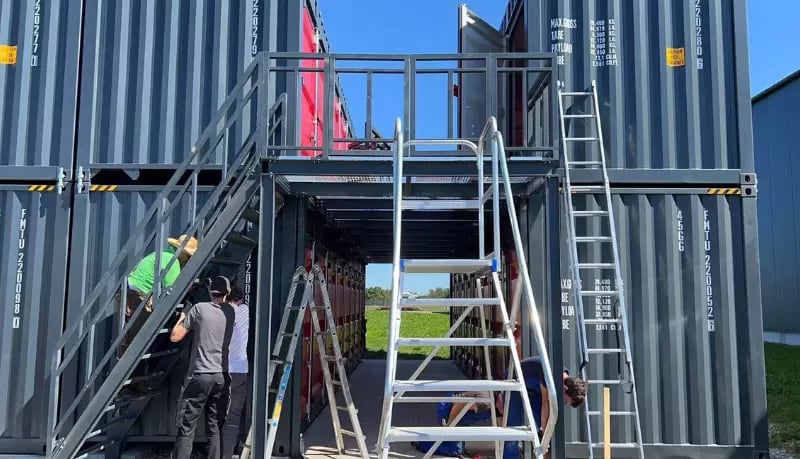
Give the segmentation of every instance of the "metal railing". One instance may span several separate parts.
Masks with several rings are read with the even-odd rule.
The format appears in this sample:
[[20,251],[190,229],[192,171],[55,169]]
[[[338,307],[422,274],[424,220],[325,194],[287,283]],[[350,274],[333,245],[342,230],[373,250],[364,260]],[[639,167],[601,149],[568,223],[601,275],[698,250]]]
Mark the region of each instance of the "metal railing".
[[[323,159],[339,155],[392,156],[386,147],[392,139],[376,142],[376,127],[390,120],[379,120],[374,113],[375,100],[386,107],[388,97],[393,97],[403,114],[401,127],[405,138],[420,139],[431,137],[450,140],[463,139],[478,143],[480,128],[489,117],[502,113],[498,128],[514,140],[505,149],[510,154],[536,157],[557,155],[555,54],[545,53],[381,54],[325,54],[276,52],[266,54],[271,77],[285,86],[296,119],[289,120],[290,134],[285,145],[278,149],[285,156],[299,155]],[[418,152],[425,156],[471,155],[466,150],[425,151]],[[311,137],[301,137],[301,126],[308,115],[314,118]],[[350,101],[357,100],[364,111],[356,114],[349,109],[344,96],[345,91]],[[347,136],[336,135],[336,117],[342,120],[338,130],[346,130]],[[417,134],[421,122],[426,132],[437,131],[432,136]],[[432,122],[425,118],[432,113],[442,120]],[[363,135],[357,135],[355,125],[364,126]],[[304,84],[308,87],[306,96],[300,89]],[[376,86],[380,86],[380,97],[376,99]],[[409,154],[414,155],[417,151],[413,145]],[[537,116],[543,116],[543,120],[530,121]],[[315,92],[322,83],[321,95]]]
[[[260,157],[257,146],[264,145],[269,130],[262,112],[266,107],[266,75],[262,57],[253,61],[192,148],[191,152],[175,172],[153,204],[139,219],[140,223],[83,302],[80,314],[64,332],[56,344],[52,358],[48,420],[48,451],[50,455],[74,454],[100,419],[109,400],[94,400],[105,384],[118,384],[112,392],[105,391],[112,397],[130,374],[146,348],[136,349],[134,342],[125,352],[136,356],[121,355],[115,364],[113,357],[125,336],[142,312],[147,298],[133,308],[134,312],[101,359],[89,369],[87,379],[82,388],[67,407],[61,406],[60,382],[65,371],[75,360],[88,337],[92,337],[96,325],[108,315],[109,306],[114,307],[116,294],[120,299],[119,314],[124,310],[128,275],[138,261],[148,252],[156,252],[153,290],[146,295],[152,298],[153,312],[149,320],[155,320],[159,309],[179,303],[188,288],[189,282],[182,291],[170,291],[162,286],[165,273],[176,264],[190,237],[195,237],[200,244],[194,257],[202,254],[209,257],[218,247],[203,245],[204,238],[230,203],[231,197],[244,187],[248,177],[258,168]],[[237,144],[235,158],[225,169],[223,181],[214,190],[200,210],[197,203],[198,175],[212,165],[218,148],[222,148],[224,158],[232,143]],[[191,199],[191,214],[181,233],[187,237],[163,264],[161,255],[167,246],[167,227],[172,216],[180,218],[179,203],[186,198]],[[116,381],[105,380],[117,365],[131,367]],[[259,119],[244,123],[242,114],[254,107],[260,113]],[[197,275],[186,264],[178,278]],[[179,183],[188,172],[189,180]],[[192,264],[196,272],[200,270],[199,264]],[[164,322],[170,316],[164,314]],[[86,408],[78,412],[83,404]]]

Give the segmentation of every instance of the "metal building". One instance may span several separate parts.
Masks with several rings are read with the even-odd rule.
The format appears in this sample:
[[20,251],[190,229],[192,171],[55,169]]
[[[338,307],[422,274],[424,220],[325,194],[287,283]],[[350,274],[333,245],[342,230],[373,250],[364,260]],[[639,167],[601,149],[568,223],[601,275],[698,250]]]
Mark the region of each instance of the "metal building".
[[[7,389],[0,393],[0,454],[64,454],[84,449],[114,453],[125,444],[173,441],[174,401],[185,369],[179,364],[182,351],[162,339],[196,276],[226,273],[244,285],[256,307],[252,327],[254,457],[263,455],[269,395],[266,380],[271,347],[294,268],[315,261],[324,264],[337,309],[336,328],[355,366],[363,349],[364,263],[392,261],[393,140],[380,138],[372,125],[373,82],[390,74],[400,82],[394,91],[403,95],[402,125],[405,139],[416,139],[416,119],[427,101],[417,98],[420,76],[436,74],[447,82],[441,94],[449,107],[439,129],[447,139],[476,138],[491,115],[506,139],[513,200],[518,208],[524,251],[503,247],[503,272],[507,291],[518,281],[518,256],[529,264],[554,368],[578,366],[563,230],[562,177],[555,89],[558,79],[577,90],[598,81],[625,279],[632,308],[631,327],[640,390],[647,457],[755,457],[768,451],[756,213],[756,188],[751,131],[744,0],[677,1],[665,6],[641,0],[628,8],[620,2],[511,1],[499,31],[461,7],[460,55],[331,55],[316,1],[256,0],[128,4],[13,0],[10,14],[0,20],[0,42],[14,45],[0,69],[4,111],[0,116],[0,256],[0,286],[11,311],[3,314],[0,371]],[[150,316],[124,356],[113,358],[121,336],[112,297],[137,259],[179,233],[195,234],[206,243],[190,261],[163,305]],[[410,198],[476,199],[475,160],[462,151],[418,149],[405,160],[404,194]],[[431,210],[404,212],[405,257],[467,257],[480,236],[492,237],[466,213]],[[275,454],[300,457],[300,432],[325,402],[311,357],[314,344],[306,338],[291,380]],[[155,356],[163,391],[144,400],[128,400],[134,411],[118,417],[112,402],[140,359]],[[587,449],[578,417],[566,413],[556,432],[553,458],[585,457]],[[354,127],[337,81],[343,74],[363,76],[366,92],[346,96],[366,100],[365,129]],[[481,350],[456,348],[452,354],[466,372],[480,373]],[[522,326],[519,338],[524,354],[532,352],[531,329]],[[480,322],[474,316],[457,332],[472,337]],[[451,291],[467,296],[465,279],[453,277]],[[702,391],[710,380],[721,389],[710,397]],[[598,330],[597,336],[613,338],[612,330]],[[496,371],[506,359],[494,354]],[[597,179],[588,173],[577,181]]]
[[759,175],[759,234],[765,340],[772,342],[800,345],[800,276],[798,269],[800,261],[800,244],[797,240],[796,230],[800,225],[800,202],[796,196],[799,185],[796,176],[796,159],[800,149],[793,133],[800,128],[800,71],[797,71],[754,97],[752,101],[756,171]]

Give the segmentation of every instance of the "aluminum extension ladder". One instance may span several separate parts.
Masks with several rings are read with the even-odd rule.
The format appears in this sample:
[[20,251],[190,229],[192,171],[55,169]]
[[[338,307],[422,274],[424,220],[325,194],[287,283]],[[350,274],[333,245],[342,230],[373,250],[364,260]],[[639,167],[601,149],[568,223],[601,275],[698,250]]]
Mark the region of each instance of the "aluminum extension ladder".
[[[343,435],[355,437],[362,459],[369,459],[369,453],[352,398],[335,327],[334,317],[328,293],[326,279],[319,265],[313,264],[310,272],[306,272],[305,267],[301,266],[295,271],[287,300],[270,362],[270,393],[276,394],[272,415],[267,427],[267,439],[265,449],[267,457],[271,457],[277,434],[283,401],[293,366],[295,353],[306,309],[310,309],[313,332],[317,340],[320,362],[329,403],[338,451],[340,455],[345,454]],[[318,306],[314,304],[314,289],[315,279],[323,298],[327,329],[322,331],[317,313]],[[347,411],[354,431],[349,431],[342,429],[338,411]],[[240,458],[249,459],[251,452],[253,429],[251,427]],[[331,336],[334,356],[327,355],[323,336]],[[337,406],[335,386],[341,387],[344,400],[344,406]],[[297,288],[304,283],[304,289],[299,306],[294,305]],[[338,380],[333,379],[328,367],[329,362],[335,363]],[[273,384],[279,366],[282,366],[282,373],[276,388]],[[284,340],[290,339],[288,346],[284,346]],[[295,311],[294,319],[288,318]]]
[[[535,456],[541,459],[549,443],[558,414],[554,383],[524,256],[520,256],[520,269],[532,324],[532,334],[535,338],[545,371],[546,385],[550,394],[550,417],[540,440],[524,382],[512,324],[507,311],[499,278],[500,264],[500,186],[504,189],[515,246],[520,254],[524,252],[513,202],[501,132],[497,132],[496,121],[493,116],[487,123],[477,144],[467,140],[412,140],[404,142],[400,121],[396,120],[394,146],[394,217],[392,295],[390,314],[386,372],[381,424],[376,449],[381,459],[388,458],[391,443],[430,441],[435,442],[424,458],[430,458],[442,441],[494,441],[496,457],[502,457],[504,441],[533,443]],[[404,149],[416,145],[455,145],[467,147],[476,155],[477,173],[476,200],[426,200],[404,199],[402,195]],[[400,259],[402,210],[475,210],[479,224],[479,257],[474,259]],[[457,273],[476,274],[480,293],[480,277],[489,273],[496,296],[491,298],[479,298],[415,299],[401,299],[405,275],[412,273]],[[416,380],[441,346],[466,346],[482,346],[485,351],[488,380]],[[443,338],[400,337],[401,307],[454,307],[467,306]],[[465,408],[447,426],[399,427],[391,423],[394,403],[437,403],[442,401],[467,404]],[[483,336],[476,338],[452,338],[452,333],[476,306],[480,310],[481,318],[485,318],[484,307],[497,307],[501,312],[503,323],[503,338],[491,338],[487,336],[485,320],[481,320]],[[399,346],[434,346],[433,350],[408,380],[397,380],[396,373]],[[507,407],[510,392],[518,392],[523,402],[523,426],[509,426],[497,424],[494,402],[496,394],[503,393]],[[488,346],[509,347],[511,358],[507,380],[492,380]],[[491,407],[492,427],[457,426],[458,421],[472,405],[488,402]],[[484,239],[484,206],[491,200],[492,206],[493,252],[487,254]],[[485,190],[484,179],[485,146],[491,151],[491,186]],[[446,392],[435,396],[404,396],[406,392]],[[522,293],[519,288],[513,299],[518,303]]]
[[[589,457],[594,458],[593,448],[606,446],[602,440],[594,441],[592,434],[592,418],[601,419],[602,397],[590,397],[592,387],[617,386],[622,389],[626,384],[630,386],[629,396],[622,404],[632,407],[627,411],[611,411],[609,416],[633,418],[636,440],[632,443],[611,443],[611,448],[634,448],[640,459],[644,458],[638,400],[636,391],[623,283],[620,266],[619,252],[612,206],[612,201],[606,163],[596,84],[593,80],[589,91],[573,92],[563,92],[561,81],[558,88],[559,118],[565,174],[565,188],[564,193],[572,286],[576,312],[582,376],[589,386],[584,412],[589,446]],[[619,374],[617,379],[590,380],[587,375],[591,357],[595,357],[601,369],[606,366],[607,361],[601,357],[616,356],[624,360],[626,375]],[[587,326],[594,326],[596,330],[615,330],[623,335],[621,343],[617,334],[617,347],[604,347],[604,339],[597,339],[596,347],[589,347]],[[602,272],[613,271],[615,288],[598,280],[589,288],[584,288],[581,273],[596,269]],[[595,134],[588,133],[581,137],[568,137],[565,119],[584,119],[591,122],[587,124],[587,132],[591,132],[593,124]],[[576,170],[602,171],[602,182],[591,182],[572,185],[572,173]],[[571,98],[591,98],[590,113],[566,113],[566,99]],[[610,248],[613,254],[613,262],[589,262],[580,257],[579,253],[588,254]],[[601,307],[601,316],[589,319],[585,318],[584,297],[595,298]],[[586,157],[578,162],[570,158],[570,145],[584,144]],[[579,218],[587,219],[585,234],[578,235],[575,224]],[[573,195],[583,195],[585,201],[574,202]],[[592,195],[602,195],[596,199],[597,205],[592,205]],[[602,310],[605,305],[614,311],[610,314]],[[591,151],[596,151],[600,158],[592,158]],[[583,244],[584,250],[579,250],[579,244]]]

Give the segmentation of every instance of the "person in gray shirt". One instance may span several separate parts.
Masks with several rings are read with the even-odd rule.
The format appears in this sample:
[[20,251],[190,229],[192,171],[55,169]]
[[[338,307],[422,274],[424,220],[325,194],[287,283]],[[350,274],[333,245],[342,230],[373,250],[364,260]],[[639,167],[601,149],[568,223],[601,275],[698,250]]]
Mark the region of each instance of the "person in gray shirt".
[[229,304],[225,303],[226,297],[230,292],[230,282],[227,278],[220,276],[212,280],[209,287],[211,301],[198,303],[181,316],[172,330],[170,340],[174,342],[182,341],[189,332],[193,332],[190,361],[179,402],[177,413],[177,425],[178,431],[174,449],[177,459],[190,459],[196,430],[201,413],[205,412],[208,443],[208,459],[220,459],[220,445],[219,416],[225,413],[218,413],[220,403],[226,396],[226,380],[227,376],[229,347],[234,328],[235,312]]

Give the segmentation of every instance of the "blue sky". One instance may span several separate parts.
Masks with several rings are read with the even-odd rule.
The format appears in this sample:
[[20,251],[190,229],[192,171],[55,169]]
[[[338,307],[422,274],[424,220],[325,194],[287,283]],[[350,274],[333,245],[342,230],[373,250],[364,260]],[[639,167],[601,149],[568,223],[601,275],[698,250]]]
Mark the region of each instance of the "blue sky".
[[[492,25],[499,26],[506,4],[506,0],[405,0],[401,2],[386,0],[319,0],[323,17],[333,52],[350,53],[452,53],[457,51],[457,4],[463,3]],[[797,19],[800,15],[800,0],[749,0],[748,5],[751,81],[751,94],[756,94],[800,68],[800,53],[797,49],[800,35]],[[376,80],[373,113],[374,125],[386,136],[391,135],[393,119],[400,115],[402,108],[398,84],[400,80],[387,78],[381,81]],[[448,275],[427,275],[409,279],[406,290],[425,292],[431,288],[449,286]],[[367,286],[390,287],[391,265],[375,264],[367,267]],[[357,115],[365,112],[363,103],[364,95],[348,96],[348,104],[360,130],[364,122]],[[419,86],[419,98],[428,98],[429,94],[440,94],[447,81],[432,78],[426,88]],[[433,137],[445,135],[425,127],[435,124],[426,122],[424,115],[419,117],[417,127],[419,136]],[[363,83],[345,80],[344,87],[363,87]]]

